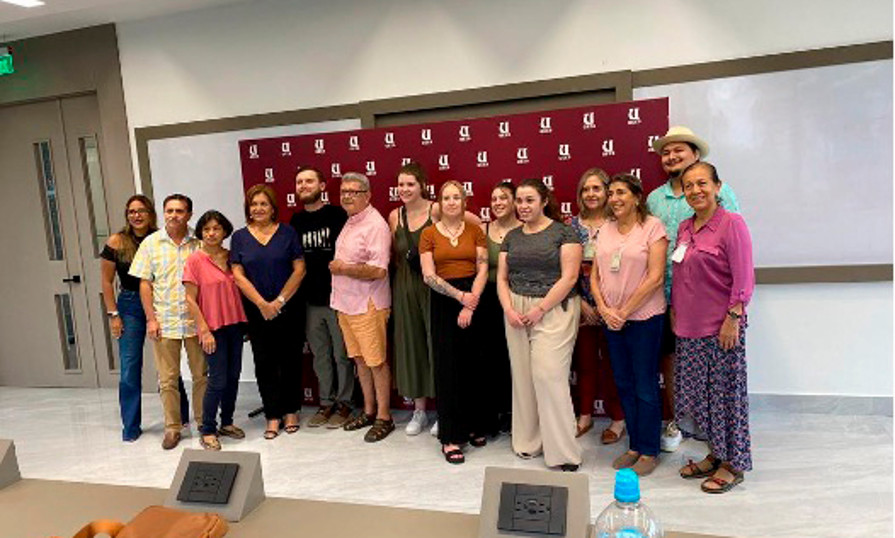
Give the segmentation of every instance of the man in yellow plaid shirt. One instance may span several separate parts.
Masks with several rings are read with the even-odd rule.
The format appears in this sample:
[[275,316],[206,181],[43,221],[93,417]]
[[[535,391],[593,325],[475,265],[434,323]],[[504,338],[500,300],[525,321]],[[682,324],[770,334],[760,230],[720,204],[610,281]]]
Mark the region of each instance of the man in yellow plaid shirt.
[[182,283],[183,268],[187,257],[200,247],[200,243],[187,224],[192,214],[192,200],[181,194],[173,194],[165,198],[163,206],[165,226],[145,238],[134,257],[129,273],[141,279],[140,292],[141,300],[147,319],[147,334],[153,342],[155,363],[159,379],[160,395],[165,417],[165,434],[161,446],[168,451],[180,443],[182,423],[179,386],[181,349],[185,347],[192,378],[193,415],[198,425],[202,423],[202,407],[207,381],[207,364],[197,337],[195,325],[187,309],[185,288]]

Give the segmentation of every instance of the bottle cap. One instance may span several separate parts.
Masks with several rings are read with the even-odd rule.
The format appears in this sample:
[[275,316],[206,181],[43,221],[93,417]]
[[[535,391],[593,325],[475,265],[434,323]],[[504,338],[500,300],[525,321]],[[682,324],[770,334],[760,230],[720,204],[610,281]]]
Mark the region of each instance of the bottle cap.
[[621,469],[616,472],[614,495],[616,500],[620,502],[636,502],[640,500],[639,477],[633,470],[629,468]]

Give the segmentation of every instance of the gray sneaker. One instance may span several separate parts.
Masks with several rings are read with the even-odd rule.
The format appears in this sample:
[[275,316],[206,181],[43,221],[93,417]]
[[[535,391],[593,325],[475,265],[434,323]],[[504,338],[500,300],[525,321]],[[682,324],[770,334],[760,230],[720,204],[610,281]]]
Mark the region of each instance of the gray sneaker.
[[660,449],[664,452],[674,452],[678,449],[683,437],[678,427],[674,421],[669,421],[662,433],[660,440]]
[[329,420],[333,413],[334,406],[330,405],[328,406],[321,406],[308,422],[308,427],[319,427],[327,424]]
[[337,429],[342,428],[349,418],[353,410],[347,405],[340,403],[335,405],[336,409],[332,413],[325,426],[329,429]]

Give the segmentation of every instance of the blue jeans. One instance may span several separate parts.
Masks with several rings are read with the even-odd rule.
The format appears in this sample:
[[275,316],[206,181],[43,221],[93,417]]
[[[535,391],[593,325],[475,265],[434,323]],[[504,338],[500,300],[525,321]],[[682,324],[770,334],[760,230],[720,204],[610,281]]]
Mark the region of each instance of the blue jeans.
[[664,314],[659,314],[646,320],[626,322],[620,331],[605,330],[614,378],[623,410],[629,437],[629,449],[647,456],[658,456],[660,447],[661,423],[661,409],[658,376],[658,366],[661,349]]
[[199,431],[204,435],[211,435],[217,433],[216,418],[218,407],[220,407],[221,427],[232,425],[240,375],[242,366],[243,334],[243,328],[241,324],[223,326],[212,332],[216,345],[214,352],[206,355],[208,366],[208,382],[203,402],[203,422]]
[[[147,322],[138,291],[121,290],[117,300],[117,308],[123,324],[123,331],[118,341],[120,364],[119,401],[121,417],[123,426],[122,435],[123,440],[130,441],[137,439],[142,433],[141,424],[141,405],[143,354]],[[189,412],[189,405],[182,378],[179,381],[181,412],[184,422],[188,422]]]

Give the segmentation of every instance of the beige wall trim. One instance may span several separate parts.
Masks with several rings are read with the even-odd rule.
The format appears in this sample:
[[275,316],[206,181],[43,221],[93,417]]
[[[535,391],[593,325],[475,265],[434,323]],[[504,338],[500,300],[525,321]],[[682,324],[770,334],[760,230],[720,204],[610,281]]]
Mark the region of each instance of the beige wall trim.
[[14,52],[16,73],[0,78],[0,107],[91,94],[96,94],[102,132],[100,143],[101,161],[110,226],[114,231],[124,224],[123,207],[128,197],[134,194],[133,170],[116,31],[113,23],[16,41],[9,43]]
[[152,185],[148,151],[148,141],[153,140],[262,128],[358,118],[359,114],[358,104],[349,104],[290,111],[278,112],[201,121],[146,127],[135,129],[135,141],[137,150],[139,171],[141,179],[142,192],[152,198]]
[[608,90],[615,92],[615,101],[631,100],[633,96],[630,70],[613,72],[494,86],[403,97],[366,101],[360,102],[361,116],[361,123],[364,128],[371,128],[377,126],[377,117],[400,113],[514,101],[582,93],[598,92]]
[[844,64],[887,59],[893,58],[893,40],[879,42],[769,55],[655,69],[633,72],[633,84],[635,88],[738,76]]
[[822,266],[786,267],[770,267],[756,268],[756,284],[789,284],[822,283],[882,282],[893,280],[893,264],[863,264],[861,265]]

